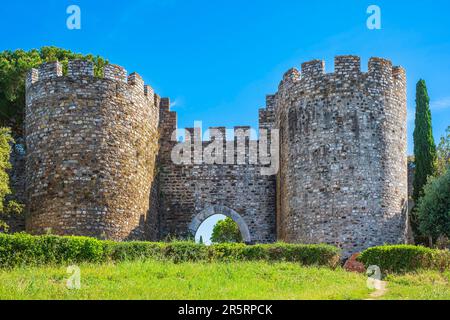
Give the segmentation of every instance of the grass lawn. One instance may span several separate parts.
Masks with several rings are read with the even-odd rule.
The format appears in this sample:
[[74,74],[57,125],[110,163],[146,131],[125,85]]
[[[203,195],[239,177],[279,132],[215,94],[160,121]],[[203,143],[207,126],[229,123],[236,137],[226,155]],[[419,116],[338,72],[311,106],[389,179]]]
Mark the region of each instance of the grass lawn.
[[[0,299],[178,299],[182,300],[211,299],[258,299],[367,299],[372,291],[367,288],[365,275],[345,272],[341,269],[333,270],[322,268],[307,268],[291,263],[277,263],[271,264],[263,262],[233,263],[186,263],[178,264],[154,261],[144,261],[102,265],[80,265],[81,273],[81,290],[70,290],[66,288],[66,282],[69,276],[63,267],[22,268],[0,271]],[[388,291],[381,299],[450,299],[450,272],[442,274],[435,272],[424,272],[419,274],[387,277]]]

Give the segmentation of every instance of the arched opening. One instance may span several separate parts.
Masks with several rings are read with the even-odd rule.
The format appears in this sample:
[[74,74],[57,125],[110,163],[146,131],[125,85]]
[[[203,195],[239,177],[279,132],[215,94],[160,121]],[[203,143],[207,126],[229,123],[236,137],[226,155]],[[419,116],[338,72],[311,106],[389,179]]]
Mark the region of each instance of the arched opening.
[[225,220],[227,217],[223,215],[219,214],[217,214],[207,218],[206,220],[202,222],[195,234],[195,239],[196,243],[202,243],[206,245],[208,245],[212,244],[212,239],[211,239],[213,232],[214,227],[221,221]]
[[[211,206],[207,208],[194,217],[190,225],[189,224],[189,229],[192,235],[197,236],[197,232],[203,224],[205,222],[209,222],[208,218],[214,218],[205,227],[211,228],[211,232],[212,234],[212,229],[217,221],[224,217],[228,217],[237,223],[243,239],[244,243],[251,243],[251,239],[249,230],[247,225],[243,218],[235,211],[229,208],[224,206],[217,206]],[[206,239],[202,239],[206,242]]]

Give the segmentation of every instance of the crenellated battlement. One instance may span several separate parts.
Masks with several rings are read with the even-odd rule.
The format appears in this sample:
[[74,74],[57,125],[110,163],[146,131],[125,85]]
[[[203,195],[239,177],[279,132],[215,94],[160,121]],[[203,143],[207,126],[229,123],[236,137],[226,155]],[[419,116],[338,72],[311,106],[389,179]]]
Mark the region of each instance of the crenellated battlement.
[[[387,89],[393,82],[406,82],[406,77],[405,70],[401,67],[393,66],[391,61],[386,59],[373,57],[368,61],[368,72],[362,72],[361,67],[361,60],[359,56],[345,55],[343,56],[336,56],[334,62],[334,72],[330,73],[326,73],[325,62],[321,60],[312,60],[301,64],[301,71],[295,68],[291,68],[285,73],[279,86],[279,90],[286,90],[294,85],[299,89],[304,89],[306,92],[318,86],[332,85],[341,82],[349,82],[359,79],[366,81],[370,86],[378,85]],[[300,87],[304,84],[304,88]]]
[[89,61],[81,60],[72,60],[68,62],[68,76],[72,78],[82,77],[83,76],[90,77],[94,77],[94,66],[93,62]]
[[360,58],[361,57],[348,55],[349,56],[339,56],[335,57],[334,69],[334,73],[336,76],[340,76],[357,77],[361,72],[361,62]]
[[114,81],[127,84],[134,89],[136,93],[141,93],[153,101],[155,93],[152,87],[146,84],[142,78],[138,73],[134,72],[128,75],[127,70],[120,66],[112,64],[105,65],[103,69],[103,78],[95,77],[94,72],[94,64],[92,61],[82,60],[69,60],[67,67],[67,74],[64,75],[63,70],[63,66],[59,61],[46,63],[42,64],[38,69],[34,68],[29,71],[26,78],[26,84],[27,90],[39,82],[53,80],[57,80],[69,78],[72,79],[91,78],[97,80],[105,80]]
[[301,64],[301,73],[302,77],[307,78],[314,78],[319,77],[324,75],[325,71],[325,62],[321,60],[311,60],[313,61],[306,62]]
[[104,78],[107,79],[123,82],[127,83],[127,72],[125,68],[121,67],[122,66],[107,64],[104,68]]

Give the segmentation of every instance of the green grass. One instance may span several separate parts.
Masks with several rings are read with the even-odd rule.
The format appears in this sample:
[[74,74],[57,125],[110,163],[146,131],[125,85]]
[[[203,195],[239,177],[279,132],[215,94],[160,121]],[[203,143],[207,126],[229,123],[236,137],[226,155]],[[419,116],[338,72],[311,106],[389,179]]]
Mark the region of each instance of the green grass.
[[[271,299],[367,299],[371,292],[366,285],[366,276],[345,271],[341,269],[332,270],[325,268],[305,267],[292,263],[245,262],[231,263],[185,263],[177,264],[150,260],[101,265],[85,264],[81,265],[81,290],[70,290],[66,288],[66,281],[69,276],[63,267],[18,268],[11,270],[0,270],[0,299],[179,299],[183,300],[210,299],[223,299],[227,300],[244,299]],[[393,276],[388,277],[388,291],[384,299],[450,299],[450,273],[441,274],[434,272],[426,272],[413,275]]]
[[422,271],[403,275],[390,275],[385,279],[388,283],[388,291],[384,299],[395,300],[450,300],[450,271],[448,271],[441,273],[434,271]]

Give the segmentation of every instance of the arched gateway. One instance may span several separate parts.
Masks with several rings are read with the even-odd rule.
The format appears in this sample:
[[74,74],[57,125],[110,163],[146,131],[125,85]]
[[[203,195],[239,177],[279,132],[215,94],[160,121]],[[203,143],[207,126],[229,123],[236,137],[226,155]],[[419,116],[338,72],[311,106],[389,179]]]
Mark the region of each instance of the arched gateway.
[[248,226],[242,217],[235,211],[225,206],[216,205],[208,207],[195,216],[189,226],[189,231],[190,229],[191,234],[195,235],[200,226],[205,220],[214,215],[220,214],[226,216],[230,218],[238,224],[242,237],[245,243],[252,243],[251,238]]

